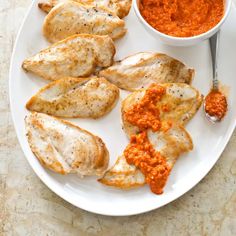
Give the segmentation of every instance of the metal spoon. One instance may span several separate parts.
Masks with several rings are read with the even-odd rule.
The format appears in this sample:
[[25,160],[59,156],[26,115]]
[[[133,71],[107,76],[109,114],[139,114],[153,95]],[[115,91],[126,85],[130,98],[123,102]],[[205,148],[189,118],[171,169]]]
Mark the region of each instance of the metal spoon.
[[[219,91],[219,87],[218,72],[218,60],[219,38],[220,32],[218,31],[217,33],[213,35],[210,39],[210,45],[212,61],[213,76],[212,87],[211,91]],[[205,108],[206,108],[206,100],[204,100],[204,109],[206,116],[208,120],[214,123],[221,121],[221,118],[220,118],[216,116],[212,116],[209,114],[207,112]]]

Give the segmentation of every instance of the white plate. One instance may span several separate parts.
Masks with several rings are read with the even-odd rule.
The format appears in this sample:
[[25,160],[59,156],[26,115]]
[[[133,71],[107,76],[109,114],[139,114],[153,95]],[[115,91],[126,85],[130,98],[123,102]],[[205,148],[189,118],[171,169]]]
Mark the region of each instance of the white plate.
[[[220,124],[212,125],[206,119],[201,109],[186,128],[191,134],[195,146],[192,152],[180,158],[173,170],[166,186],[164,194],[160,195],[152,194],[148,186],[128,191],[124,191],[105,186],[99,183],[92,177],[81,179],[75,175],[62,176],[51,172],[42,167],[30,150],[25,134],[24,123],[24,118],[27,113],[24,105],[28,99],[44,85],[46,81],[24,72],[21,68],[22,61],[26,58],[48,45],[41,32],[42,25],[45,14],[38,9],[37,5],[38,1],[34,1],[27,15],[17,38],[12,59],[10,73],[10,98],[12,115],[19,141],[28,161],[41,180],[54,192],[72,204],[88,211],[106,215],[131,215],[146,212],[162,206],[172,201],[188,191],[202,179],[213,166],[221,154],[230,138],[235,126],[236,108],[236,85],[235,81],[236,69],[235,59],[236,45],[236,9],[232,8],[231,13],[222,30],[220,46],[219,77],[223,83],[230,87],[229,106],[229,111],[225,119]],[[116,59],[120,59],[133,53],[149,50],[166,53],[183,61],[196,69],[196,76],[192,84],[204,94],[210,89],[211,70],[211,62],[208,41],[194,47],[184,48],[176,48],[163,45],[152,37],[143,29],[132,10],[126,20],[128,32],[123,39],[116,43],[117,49]],[[96,121],[92,120],[74,119],[73,122],[101,137],[105,142],[110,152],[110,164],[111,166],[122,152],[128,141],[121,129],[120,112],[120,102],[113,111],[105,117]],[[120,101],[126,94],[122,92]]]

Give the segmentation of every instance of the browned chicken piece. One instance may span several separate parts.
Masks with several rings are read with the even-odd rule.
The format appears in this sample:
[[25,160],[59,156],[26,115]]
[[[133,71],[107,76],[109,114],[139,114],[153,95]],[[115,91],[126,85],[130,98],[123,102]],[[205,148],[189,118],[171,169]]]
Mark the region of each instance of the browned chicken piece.
[[[152,132],[150,129],[148,132],[148,136],[149,140],[153,146],[156,151],[160,152],[161,155],[166,158],[167,163],[171,169],[172,169],[176,161],[180,155],[193,149],[193,145],[192,140],[190,136],[184,128],[180,126],[174,126],[166,132]],[[107,171],[103,177],[98,181],[106,185],[120,188],[124,189],[128,189],[146,184],[145,177],[138,168],[133,165],[129,165],[125,158],[122,154],[118,159],[113,167]]]
[[[82,4],[90,5],[98,7],[102,7],[106,8],[111,11],[118,16],[118,17],[123,18],[128,15],[132,4],[132,0],[73,0],[74,1],[79,3]],[[45,1],[38,4],[39,8],[46,12],[47,13],[49,13],[50,10],[58,4],[66,2],[71,1],[71,0],[47,0],[49,1]]]
[[[200,107],[202,103],[203,98],[199,91],[193,87],[187,84],[181,83],[169,83],[165,84],[161,84],[166,88],[166,93],[158,103],[156,104],[160,111],[162,111],[163,106],[168,106],[169,112],[160,112],[160,119],[163,121],[170,121],[175,124],[186,125],[189,120],[194,116]],[[146,89],[142,89],[134,92],[127,97],[122,103],[121,114],[122,112],[122,118],[124,130],[128,136],[139,132],[138,127],[134,126],[125,120],[125,113],[136,103],[140,101],[145,94]]]
[[119,89],[114,85],[109,82],[103,78],[92,77],[88,78],[64,78],[53,82],[49,84],[44,87],[35,95],[27,102],[26,106],[28,110],[40,112],[60,117],[75,118],[75,117],[86,118],[98,118],[103,116],[107,113],[111,111],[115,104],[119,96]]
[[190,84],[193,78],[194,74],[194,70],[189,68],[181,62],[167,55],[163,54],[147,52],[141,52],[128,57],[122,60],[115,63],[111,66],[99,72],[99,76],[105,77],[108,80],[116,85],[120,88],[130,91],[134,91],[140,89],[149,87],[153,83],[185,83]]
[[83,77],[91,75],[96,69],[96,67],[107,67],[113,63],[113,59],[115,52],[115,48],[114,44],[112,40],[109,36],[102,36],[82,34],[80,35],[76,35],[69,37],[66,39],[54,44],[31,57],[26,59],[23,63],[22,67],[27,71],[31,72],[45,79],[52,80],[56,80],[65,77]]
[[44,21],[43,28],[43,33],[49,42],[54,43],[58,41],[66,38],[75,34],[84,34],[105,35],[109,35],[112,39],[116,39],[122,37],[126,32],[125,26],[125,22],[113,13],[108,10],[104,8],[87,5],[80,4],[76,2],[70,1],[58,5],[52,9],[46,17]]
[[109,154],[103,141],[98,137],[67,121],[40,113],[34,112],[28,114],[25,119],[26,131],[29,145],[32,151],[41,163],[43,165],[47,168],[57,173],[62,174],[76,173],[81,176],[92,175],[102,176],[107,168],[109,160]]

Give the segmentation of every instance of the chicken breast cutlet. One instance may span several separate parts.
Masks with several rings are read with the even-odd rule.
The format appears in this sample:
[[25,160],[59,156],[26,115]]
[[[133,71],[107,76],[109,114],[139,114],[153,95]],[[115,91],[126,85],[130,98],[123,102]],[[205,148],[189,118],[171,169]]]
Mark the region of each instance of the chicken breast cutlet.
[[24,61],[22,66],[25,71],[31,72],[45,79],[52,80],[56,80],[65,77],[72,77],[89,76],[95,71],[96,67],[105,67],[109,66],[113,63],[113,59],[115,52],[115,48],[114,44],[112,40],[109,36],[102,36],[81,34],[72,36],[53,45],[41,51],[35,55],[29,58]]
[[105,35],[109,35],[113,40],[122,37],[126,32],[125,26],[125,22],[117,16],[111,12],[104,8],[87,5],[80,4],[72,1],[67,1],[69,2],[62,3],[53,8],[46,17],[43,26],[43,33],[49,42],[54,43],[58,41],[66,38],[75,34],[84,34]]
[[163,54],[147,52],[141,52],[128,57],[122,60],[115,63],[111,66],[99,72],[99,76],[101,76],[105,78],[116,85],[120,88],[130,91],[134,91],[140,89],[149,87],[153,83],[185,83],[190,84],[193,78],[194,74],[194,70],[189,68],[181,62],[167,55]]
[[[193,145],[192,140],[190,136],[184,128],[180,126],[173,126],[166,132],[153,132],[150,130],[148,130],[148,138],[155,150],[161,154],[165,158],[170,169],[172,169],[176,161],[180,155],[193,149]],[[136,166],[128,164],[124,155],[121,155],[117,160],[114,166],[106,172],[104,176],[100,179],[98,181],[106,185],[124,189],[128,189],[144,185],[146,182],[145,177],[142,173]]]
[[[128,15],[131,7],[132,1],[133,0],[73,0],[73,1],[77,2],[81,4],[91,5],[97,7],[102,7],[106,8],[111,11],[118,16],[118,17],[123,18]],[[67,2],[72,0],[49,0],[47,1],[45,1],[38,4],[39,8],[46,12],[47,13],[49,13],[50,10],[57,5],[57,4]]]
[[[160,111],[160,119],[163,121],[170,121],[175,124],[179,124],[183,126],[187,124],[190,119],[194,116],[200,107],[202,103],[203,98],[199,91],[193,87],[187,84],[181,83],[169,83],[165,84],[160,85],[166,88],[166,94],[162,98],[156,105]],[[131,124],[125,119],[125,114],[131,107],[142,99],[145,94],[146,89],[144,89],[133,92],[127,98],[123,100],[121,109],[123,125],[124,130],[129,137],[133,134],[139,133],[139,128]],[[165,110],[168,106],[168,112],[162,112],[163,107]]]
[[80,176],[93,175],[101,176],[107,168],[109,160],[109,155],[105,145],[100,138],[67,121],[56,118],[45,114],[33,112],[28,114],[25,119],[25,123],[28,142],[33,153],[45,167],[57,173],[61,174],[78,173]]
[[115,104],[119,96],[119,89],[114,85],[109,82],[103,78],[91,77],[89,78],[64,78],[53,82],[49,84],[44,87],[35,95],[27,102],[26,106],[28,110],[40,112],[60,117],[74,118],[78,117],[83,118],[98,118],[102,116],[111,111]]

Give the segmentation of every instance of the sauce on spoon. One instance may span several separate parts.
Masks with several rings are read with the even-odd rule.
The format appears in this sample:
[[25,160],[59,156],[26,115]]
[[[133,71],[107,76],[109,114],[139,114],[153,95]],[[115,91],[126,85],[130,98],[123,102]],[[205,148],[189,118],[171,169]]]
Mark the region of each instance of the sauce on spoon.
[[227,111],[227,101],[225,95],[218,90],[211,90],[211,92],[206,96],[205,101],[205,110],[207,114],[211,117],[215,117],[215,119],[220,121],[225,115]]

